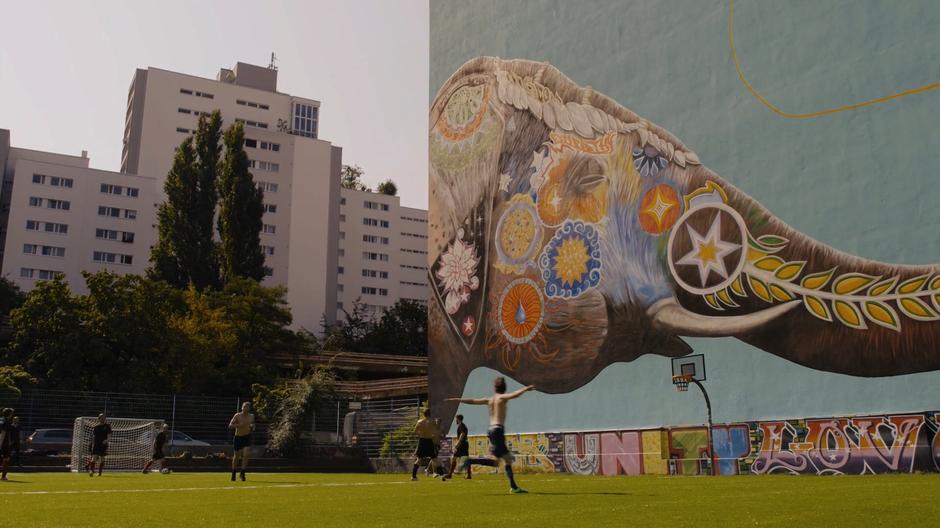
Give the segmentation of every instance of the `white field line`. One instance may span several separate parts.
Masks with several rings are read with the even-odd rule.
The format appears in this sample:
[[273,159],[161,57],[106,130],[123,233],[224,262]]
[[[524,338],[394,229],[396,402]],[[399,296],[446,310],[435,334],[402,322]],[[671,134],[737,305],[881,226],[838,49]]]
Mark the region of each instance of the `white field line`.
[[351,482],[292,484],[255,485],[233,486],[201,487],[167,488],[133,489],[72,490],[40,491],[21,491],[0,492],[0,496],[59,495],[90,494],[129,493],[183,492],[196,491],[237,490],[246,490],[276,488],[296,488],[374,486],[410,484],[410,481],[391,481],[389,482]]

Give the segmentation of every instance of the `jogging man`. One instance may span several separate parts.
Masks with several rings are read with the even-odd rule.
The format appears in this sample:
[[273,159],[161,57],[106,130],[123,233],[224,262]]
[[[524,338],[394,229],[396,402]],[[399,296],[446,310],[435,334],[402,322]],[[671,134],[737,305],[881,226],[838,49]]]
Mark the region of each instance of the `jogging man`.
[[98,424],[94,426],[92,433],[93,436],[91,450],[92,457],[89,466],[89,476],[93,476],[96,462],[98,466],[98,477],[102,475],[104,459],[107,455],[109,441],[112,433],[112,428],[107,422],[105,413],[103,413],[98,415]]
[[417,481],[417,472],[420,466],[426,461],[434,472],[437,468],[437,451],[434,440],[435,436],[440,434],[438,428],[430,418],[430,409],[424,409],[422,413],[422,418],[418,420],[415,426],[414,431],[418,439],[418,443],[415,453],[415,460],[412,472],[412,480]]
[[239,462],[241,463],[241,469],[240,476],[242,481],[246,481],[246,470],[248,462],[247,448],[251,445],[251,434],[255,429],[255,417],[250,411],[250,402],[244,402],[239,413],[235,414],[229,424],[229,428],[234,430],[233,447],[234,453],[232,463],[231,481],[235,481]]
[[464,416],[460,414],[456,415],[457,430],[457,436],[454,441],[449,474],[447,478],[453,478],[454,472],[459,462],[466,467],[467,474],[466,478],[471,480],[472,476],[471,464],[469,462],[469,450],[468,429],[464,422]]
[[444,401],[454,401],[474,405],[488,405],[490,427],[488,431],[488,437],[491,445],[490,449],[493,456],[504,461],[506,475],[509,480],[511,493],[527,493],[522,489],[515,482],[512,468],[513,456],[506,445],[505,436],[505,421],[507,414],[507,401],[516,398],[535,387],[531,385],[520,389],[506,395],[506,380],[502,377],[497,377],[494,381],[494,395],[489,398],[449,398]]
[[3,466],[0,470],[0,481],[7,481],[7,472],[13,445],[14,428],[12,422],[14,410],[10,408],[4,408],[0,417],[0,466]]
[[165,422],[160,431],[156,436],[153,445],[153,452],[152,459],[147,462],[142,472],[146,474],[153,463],[159,461],[161,473],[164,468],[165,462],[165,455],[163,451],[164,446],[167,440],[167,434],[168,426]]

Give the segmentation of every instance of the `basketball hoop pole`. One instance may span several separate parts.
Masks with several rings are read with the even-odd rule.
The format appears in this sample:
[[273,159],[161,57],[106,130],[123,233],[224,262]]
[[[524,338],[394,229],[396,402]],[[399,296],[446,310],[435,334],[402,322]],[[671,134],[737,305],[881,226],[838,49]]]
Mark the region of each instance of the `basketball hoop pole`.
[[703,385],[697,380],[693,379],[689,381],[696,385],[701,392],[705,401],[707,412],[707,431],[708,449],[711,466],[710,470],[712,476],[717,476],[718,474],[712,440],[712,410],[709,396]]

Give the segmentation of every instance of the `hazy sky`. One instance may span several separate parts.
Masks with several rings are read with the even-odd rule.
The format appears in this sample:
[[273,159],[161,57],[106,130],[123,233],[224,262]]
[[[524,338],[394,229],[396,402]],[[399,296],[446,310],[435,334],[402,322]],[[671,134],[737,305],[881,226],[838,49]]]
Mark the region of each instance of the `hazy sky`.
[[89,2],[33,0],[29,2],[3,2],[3,28],[0,32],[0,128],[10,129],[13,146],[76,154],[88,149],[92,167],[119,171],[127,91],[135,69],[151,66],[214,79],[220,67],[230,68],[238,61],[267,66],[272,51],[278,55],[278,91],[321,101],[319,137],[343,148],[343,163],[362,165],[369,185],[390,178],[397,182],[403,205],[427,208],[427,138],[429,14],[427,0],[205,1],[93,1]]

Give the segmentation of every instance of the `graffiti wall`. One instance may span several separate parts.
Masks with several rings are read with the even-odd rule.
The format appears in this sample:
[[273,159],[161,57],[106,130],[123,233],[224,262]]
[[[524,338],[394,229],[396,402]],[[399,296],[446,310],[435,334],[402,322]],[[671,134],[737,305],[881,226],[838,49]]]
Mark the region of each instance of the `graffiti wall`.
[[[916,414],[755,422],[715,425],[711,431],[718,475],[770,474],[775,473],[822,475],[933,472],[940,471],[940,435],[938,431],[940,411]],[[691,475],[710,474],[708,431],[704,426],[645,430],[507,435],[510,448],[517,458],[513,468],[538,472],[561,472],[582,475]],[[487,456],[488,442],[485,436],[470,436],[471,457]],[[495,468],[481,467],[476,471],[495,472]],[[444,456],[449,456],[449,445],[445,441]]]
[[[429,116],[429,388],[433,412],[448,421],[458,409],[444,398],[486,396],[496,374],[538,390],[514,402],[510,427],[525,431],[592,431],[570,439],[547,436],[549,455],[572,453],[574,466],[602,472],[694,471],[704,432],[664,429],[658,437],[647,427],[702,421],[699,406],[675,396],[669,383],[669,357],[705,353],[715,420],[729,425],[714,434],[722,472],[741,470],[732,455],[766,435],[749,420],[773,416],[853,416],[933,407],[940,398],[940,237],[934,236],[940,209],[929,207],[940,195],[931,175],[940,171],[940,158],[922,155],[940,142],[938,89],[865,105],[850,105],[932,82],[914,60],[889,61],[891,74],[869,78],[850,67],[880,56],[921,57],[924,41],[940,40],[933,28],[940,12],[931,2],[898,14],[888,6],[845,1],[783,9],[764,1],[740,2],[733,18],[729,1],[596,2],[586,5],[555,0],[535,0],[515,6],[442,0],[431,5],[431,104]],[[862,451],[882,445],[855,425],[787,424],[776,432],[797,447],[766,463],[768,468],[823,464],[821,457],[804,449],[815,434],[834,441],[834,427]],[[839,9],[841,27],[830,28],[816,9]],[[459,408],[474,424],[486,420],[479,408]],[[839,47],[809,46],[822,36]],[[794,110],[786,113],[768,101],[786,101]]]

